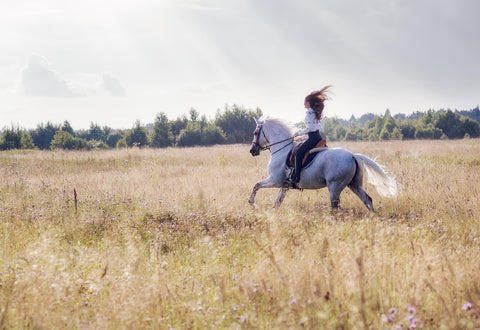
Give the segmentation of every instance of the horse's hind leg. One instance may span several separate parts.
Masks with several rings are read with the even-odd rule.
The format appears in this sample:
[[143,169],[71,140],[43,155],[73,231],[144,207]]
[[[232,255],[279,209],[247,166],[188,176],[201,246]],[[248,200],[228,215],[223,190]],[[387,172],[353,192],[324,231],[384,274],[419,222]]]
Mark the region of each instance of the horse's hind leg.
[[337,183],[338,182],[333,182],[328,184],[329,196],[330,194],[331,207],[336,210],[339,206],[340,202],[340,195],[345,186]]
[[366,206],[368,210],[374,211],[373,204],[371,197],[366,193],[362,186],[363,180],[363,172],[362,167],[359,166],[356,159],[354,158],[356,165],[356,171],[354,176],[352,180],[348,185],[348,186],[360,199],[365,205]]
[[366,206],[368,210],[374,211],[372,199],[365,191],[362,186],[350,185],[349,186],[349,187],[360,199],[365,205]]

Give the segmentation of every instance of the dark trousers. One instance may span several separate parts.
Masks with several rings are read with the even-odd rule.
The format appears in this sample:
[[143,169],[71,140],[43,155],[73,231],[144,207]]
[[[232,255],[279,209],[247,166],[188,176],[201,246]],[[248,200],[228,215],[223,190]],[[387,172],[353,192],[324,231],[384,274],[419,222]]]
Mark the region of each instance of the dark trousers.
[[315,146],[322,138],[321,133],[320,135],[319,131],[315,131],[313,132],[309,132],[308,135],[308,139],[299,147],[295,153],[295,164],[294,181],[297,182],[300,180],[300,173],[302,166],[302,162],[303,158],[307,152]]

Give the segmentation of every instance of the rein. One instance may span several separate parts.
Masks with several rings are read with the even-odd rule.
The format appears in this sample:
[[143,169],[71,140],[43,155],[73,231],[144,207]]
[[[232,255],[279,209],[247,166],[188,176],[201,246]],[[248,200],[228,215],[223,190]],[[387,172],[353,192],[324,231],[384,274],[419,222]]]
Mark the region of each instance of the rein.
[[[270,153],[273,154],[272,155],[282,150],[293,143],[293,137],[290,137],[286,139],[272,143],[270,143],[263,130],[263,125],[259,125],[260,129],[258,134],[257,137],[257,142],[256,140],[254,144],[258,146],[260,150],[264,151],[265,150],[269,150],[271,151],[271,147],[276,145],[290,140],[291,142],[282,147],[278,150]],[[258,143],[260,134],[260,132],[262,133],[264,137],[268,144],[266,146],[262,146]]]

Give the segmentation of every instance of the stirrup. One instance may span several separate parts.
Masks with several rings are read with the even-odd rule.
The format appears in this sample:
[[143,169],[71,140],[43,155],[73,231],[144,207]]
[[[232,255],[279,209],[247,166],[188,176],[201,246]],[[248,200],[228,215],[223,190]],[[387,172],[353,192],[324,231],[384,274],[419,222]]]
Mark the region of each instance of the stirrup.
[[282,185],[283,188],[294,189],[299,190],[303,190],[303,188],[298,187],[296,182],[290,178],[286,180],[285,180]]

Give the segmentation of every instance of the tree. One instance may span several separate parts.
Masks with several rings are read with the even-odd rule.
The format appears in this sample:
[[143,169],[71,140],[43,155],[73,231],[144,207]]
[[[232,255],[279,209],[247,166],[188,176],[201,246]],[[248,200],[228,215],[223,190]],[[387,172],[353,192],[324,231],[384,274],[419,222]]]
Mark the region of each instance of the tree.
[[392,132],[391,135],[391,139],[396,140],[402,140],[403,138],[403,136],[400,129],[397,127],[395,127]]
[[51,142],[50,149],[65,149],[69,150],[88,149],[93,149],[88,145],[87,141],[81,138],[76,138],[71,134],[65,131],[61,130],[56,132],[54,137]]
[[397,138],[398,138],[400,132],[394,118],[392,116],[388,115],[389,116],[385,117],[384,124],[379,136],[380,140],[388,140],[393,138],[393,133],[396,128],[397,132],[395,133]]
[[462,117],[461,119],[462,123],[462,127],[465,134],[468,134],[469,137],[474,138],[480,137],[480,125],[478,122],[467,117]]
[[177,146],[185,147],[186,146],[191,146],[200,145],[202,140],[202,134],[199,123],[193,122],[188,122],[187,125],[180,133],[177,140]]
[[61,130],[56,132],[53,139],[52,139],[50,147],[52,149],[75,149],[75,138],[69,133],[65,131]]
[[198,111],[193,108],[191,108],[189,112],[190,116],[190,120],[194,122],[198,120],[199,115],[200,115]]
[[473,120],[469,118],[462,116],[456,111],[447,110],[447,112],[440,112],[438,115],[438,119],[435,125],[442,130],[449,138],[463,138],[466,132],[472,137],[477,137],[479,132],[479,124]]
[[408,120],[402,120],[404,121],[400,121],[399,126],[400,131],[404,139],[414,139],[415,137],[416,128],[415,127],[412,121]]
[[71,134],[73,136],[75,136],[75,133],[72,127],[68,121],[66,120],[65,120],[60,129],[65,132],[67,132]]
[[159,148],[171,146],[173,143],[173,135],[170,128],[170,124],[168,119],[165,113],[159,113],[156,117],[154,122],[151,142],[151,147],[161,147]]
[[479,123],[480,123],[480,110],[478,105],[476,108],[466,111],[459,111],[460,114],[464,116],[466,116],[474,120]]
[[336,140],[344,140],[345,136],[347,132],[347,128],[342,125],[338,125],[335,129],[335,136]]
[[439,139],[446,135],[443,134],[442,130],[438,129],[431,124],[427,126],[421,126],[417,127],[415,134],[415,138],[418,139]]
[[105,141],[107,139],[106,138],[102,129],[98,124],[91,122],[90,124],[90,128],[87,135],[87,140]]
[[55,134],[60,129],[58,126],[54,126],[51,122],[47,122],[45,126],[43,123],[36,126],[38,127],[33,131],[31,133],[32,138],[35,145],[40,149],[44,150],[50,148],[51,141],[52,141]]
[[173,135],[173,145],[177,145],[177,139],[183,129],[187,127],[188,120],[184,114],[182,117],[178,117],[175,121],[170,122],[170,129]]
[[125,136],[127,146],[131,147],[134,146],[143,147],[148,145],[147,130],[143,127],[142,127],[139,121],[137,121],[134,128]]
[[33,140],[29,132],[12,125],[10,128],[5,128],[3,132],[1,132],[0,137],[0,150],[21,149],[34,149],[35,147]]
[[117,142],[123,138],[124,136],[124,135],[121,131],[117,131],[113,133],[110,133],[107,138],[106,144],[111,148],[115,148],[117,146]]
[[336,117],[331,118],[325,118],[322,122],[322,133],[326,136],[327,140],[335,141],[344,139],[347,133],[348,126],[345,126],[349,123]]
[[226,137],[222,130],[217,126],[212,123],[210,123],[205,126],[202,131],[202,144],[205,145],[223,144],[226,140]]
[[3,150],[17,149],[21,149],[22,132],[20,131],[19,127],[15,127],[13,126],[5,129],[0,138],[0,149]]
[[248,110],[235,104],[231,107],[226,104],[223,113],[218,110],[215,119],[214,124],[222,130],[226,137],[226,143],[248,143],[251,139],[256,125],[254,119],[262,116],[262,111],[258,108],[254,111]]
[[23,131],[22,134],[21,145],[21,149],[34,149],[35,147],[33,140],[29,132],[25,131]]
[[355,121],[351,121],[348,129],[345,135],[345,140],[350,141],[362,140],[362,134],[363,133],[362,129],[359,124],[358,125]]

